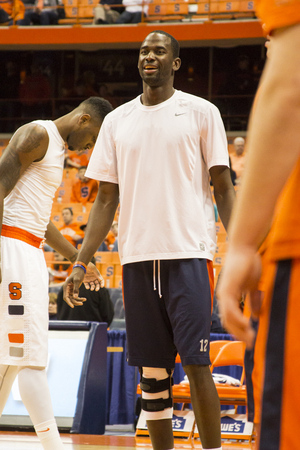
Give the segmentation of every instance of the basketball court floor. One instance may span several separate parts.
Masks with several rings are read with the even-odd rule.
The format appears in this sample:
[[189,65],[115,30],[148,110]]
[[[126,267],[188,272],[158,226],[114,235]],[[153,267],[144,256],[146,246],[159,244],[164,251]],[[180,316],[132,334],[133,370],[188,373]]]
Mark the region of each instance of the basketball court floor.
[[[118,436],[117,434],[99,436],[91,435],[81,435],[61,434],[66,450],[148,450],[152,449],[149,438],[135,438],[134,433],[128,433],[121,436],[121,432]],[[0,431],[0,450],[42,450],[42,447],[34,433],[14,432]],[[244,449],[254,450],[254,443],[250,443],[246,441],[242,442],[233,441],[229,442],[222,441],[223,450],[246,450]],[[177,439],[175,443],[175,450],[191,450],[189,449],[201,450],[202,448],[199,440],[187,441],[183,439]]]

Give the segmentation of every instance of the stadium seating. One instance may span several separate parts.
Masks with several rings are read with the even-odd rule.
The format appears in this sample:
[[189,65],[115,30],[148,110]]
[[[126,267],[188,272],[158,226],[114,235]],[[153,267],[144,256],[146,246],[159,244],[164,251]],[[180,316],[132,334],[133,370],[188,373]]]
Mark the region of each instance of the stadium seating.
[[232,1],[214,0],[206,1],[208,0],[152,0],[149,5],[148,13],[144,20],[147,22],[160,21],[158,22],[175,21],[186,21],[220,19],[227,19],[243,17],[254,17],[254,2],[251,0],[236,0]]
[[100,1],[97,0],[64,0],[65,18],[58,21],[59,24],[92,24],[94,17],[94,9]]

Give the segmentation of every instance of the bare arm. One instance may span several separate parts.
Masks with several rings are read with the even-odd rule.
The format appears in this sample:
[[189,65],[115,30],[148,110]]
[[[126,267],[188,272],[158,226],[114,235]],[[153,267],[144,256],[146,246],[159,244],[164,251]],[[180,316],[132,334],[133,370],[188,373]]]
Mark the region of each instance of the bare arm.
[[[3,218],[3,206],[4,198],[9,194],[23,174],[32,162],[41,160],[44,156],[47,150],[49,141],[48,135],[46,131],[42,126],[35,124],[27,124],[17,130],[17,131],[9,143],[0,160],[0,233],[1,233]],[[1,270],[0,272],[0,283],[1,281]]]
[[[87,265],[88,263],[107,234],[111,226],[119,200],[119,189],[117,184],[101,182],[97,196],[90,213],[84,240],[77,259]],[[75,268],[64,284],[63,288],[64,292],[64,299],[70,307],[72,307],[77,304],[79,299],[78,296],[79,288],[83,280],[84,272],[81,268]]]
[[210,169],[210,173],[212,182],[214,189],[214,194],[219,214],[223,224],[226,230],[228,231],[228,226],[230,217],[236,197],[234,187],[231,180],[230,171],[229,167],[223,166],[215,166]]
[[73,263],[77,260],[78,250],[74,248],[74,246],[66,239],[64,237],[51,221],[50,221],[47,227],[46,234],[45,232],[46,243],[55,250],[63,256]]
[[230,233],[231,239],[222,278],[219,285],[218,293],[220,310],[225,327],[239,339],[243,339],[250,347],[254,335],[252,329],[239,310],[238,305],[238,299],[243,291],[252,291],[256,288],[260,274],[260,262],[257,255],[258,246],[264,237],[272,218],[277,198],[297,161],[300,155],[299,134],[300,112],[300,26],[299,24],[275,33],[272,39],[272,55],[264,70],[260,92],[255,111],[251,116],[247,143],[248,147],[247,165],[238,199],[233,214],[230,226]]

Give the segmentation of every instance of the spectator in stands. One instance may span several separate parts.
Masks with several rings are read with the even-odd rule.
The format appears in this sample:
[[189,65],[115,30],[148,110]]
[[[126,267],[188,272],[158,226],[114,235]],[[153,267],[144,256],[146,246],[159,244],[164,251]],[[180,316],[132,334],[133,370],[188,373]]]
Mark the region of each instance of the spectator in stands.
[[78,176],[79,180],[74,183],[72,187],[71,202],[74,203],[82,203],[82,205],[86,205],[87,202],[94,202],[97,195],[98,189],[98,182],[89,178],[85,177],[85,173],[87,168],[86,166],[81,166],[78,170]]
[[23,2],[20,0],[1,0],[0,9],[0,24],[8,22],[10,25],[12,22],[12,20],[18,21],[19,19],[23,19],[24,15],[25,8]]
[[116,222],[113,222],[111,229],[115,237],[115,240],[112,249],[113,252],[117,252],[118,250],[118,222],[114,221]]
[[109,328],[114,316],[114,307],[108,291],[105,287],[102,288],[98,291],[92,291],[85,288],[84,284],[82,284],[79,291],[79,296],[87,299],[82,306],[71,309],[63,299],[63,287],[59,290],[57,298],[57,316],[58,320],[68,320],[106,322]]
[[35,61],[31,66],[31,73],[27,75],[23,83],[20,84],[19,94],[20,100],[22,107],[22,117],[36,119],[39,117],[43,117],[44,118],[47,113],[47,107],[49,106],[49,102],[52,95],[52,91],[50,83],[48,77],[42,73],[41,67]]
[[57,294],[54,292],[49,292],[49,320],[57,320]]
[[[97,250],[99,252],[105,252],[109,251],[109,250],[105,242],[103,241]],[[87,225],[87,224],[84,224],[80,226],[80,228],[84,233]],[[79,249],[79,245],[82,244],[84,238],[83,238],[77,241],[77,246]]]
[[[0,23],[7,23],[9,22],[11,18],[10,14],[10,8],[7,8],[4,9],[3,6],[0,6]],[[12,2],[6,2],[7,4],[7,6],[12,6]],[[9,12],[8,13],[7,9],[9,10]],[[4,8],[6,6],[5,4]],[[11,9],[12,11],[12,8]]]
[[49,280],[53,283],[55,284],[64,282],[69,274],[71,273],[72,269],[72,267],[69,262],[67,258],[66,258],[58,252],[54,250],[54,257],[55,263],[52,269],[52,267],[48,267],[49,276]]
[[87,154],[87,150],[84,149],[73,152],[67,152],[66,154],[65,163],[65,167],[68,168],[76,168],[78,169],[83,166],[87,167],[89,159]]
[[[125,6],[125,10],[123,11],[119,17],[115,22],[116,24],[129,23],[140,23],[142,20],[142,14],[143,12],[146,16],[148,10],[148,6],[142,6],[142,4],[141,0],[123,0],[122,4]],[[147,3],[147,0],[146,2],[143,3]]]
[[100,97],[104,98],[110,102],[115,109],[118,105],[119,106],[117,101],[113,94],[111,93],[106,84],[100,84],[99,89],[99,93]]
[[235,186],[237,183],[237,176],[235,171],[233,170],[232,165],[232,160],[230,155],[229,157],[230,172],[231,176],[232,184]]
[[64,222],[64,226],[60,227],[59,230],[64,237],[75,247],[77,246],[77,242],[83,238],[84,234],[82,230],[81,231],[80,226],[77,222],[73,222],[73,211],[71,207],[67,207],[62,210],[62,217]]
[[238,184],[241,182],[241,177],[242,177],[245,165],[245,157],[246,159],[245,150],[245,142],[244,138],[240,137],[236,137],[233,142],[234,147],[234,151],[230,156],[231,162],[231,166],[232,170],[236,173],[236,178],[235,183]]
[[[106,237],[104,241],[109,251],[118,251],[117,243],[118,231],[118,222],[114,221],[111,227],[109,232]],[[116,246],[117,250],[113,250],[115,245],[116,242]]]
[[124,11],[124,7],[120,6],[122,4],[122,0],[100,0],[99,4],[95,8],[95,14],[93,24],[111,24],[115,23],[120,16],[120,14]]
[[65,13],[62,0],[37,0],[34,2],[31,0],[26,0],[25,4],[32,7],[27,9],[25,13],[24,19],[17,22],[19,26],[20,25],[26,26],[33,25],[54,25],[58,24],[58,20],[65,18]]

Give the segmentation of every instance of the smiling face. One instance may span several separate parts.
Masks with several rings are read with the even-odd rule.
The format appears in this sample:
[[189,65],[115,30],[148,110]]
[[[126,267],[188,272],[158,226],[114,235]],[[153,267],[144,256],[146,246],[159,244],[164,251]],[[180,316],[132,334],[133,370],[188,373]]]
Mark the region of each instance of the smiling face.
[[146,38],[142,44],[139,55],[138,64],[139,73],[144,83],[151,87],[158,87],[173,83],[174,72],[178,70],[180,66],[180,58],[174,58],[171,45],[171,40],[168,36],[158,33],[152,33],[146,37]]

